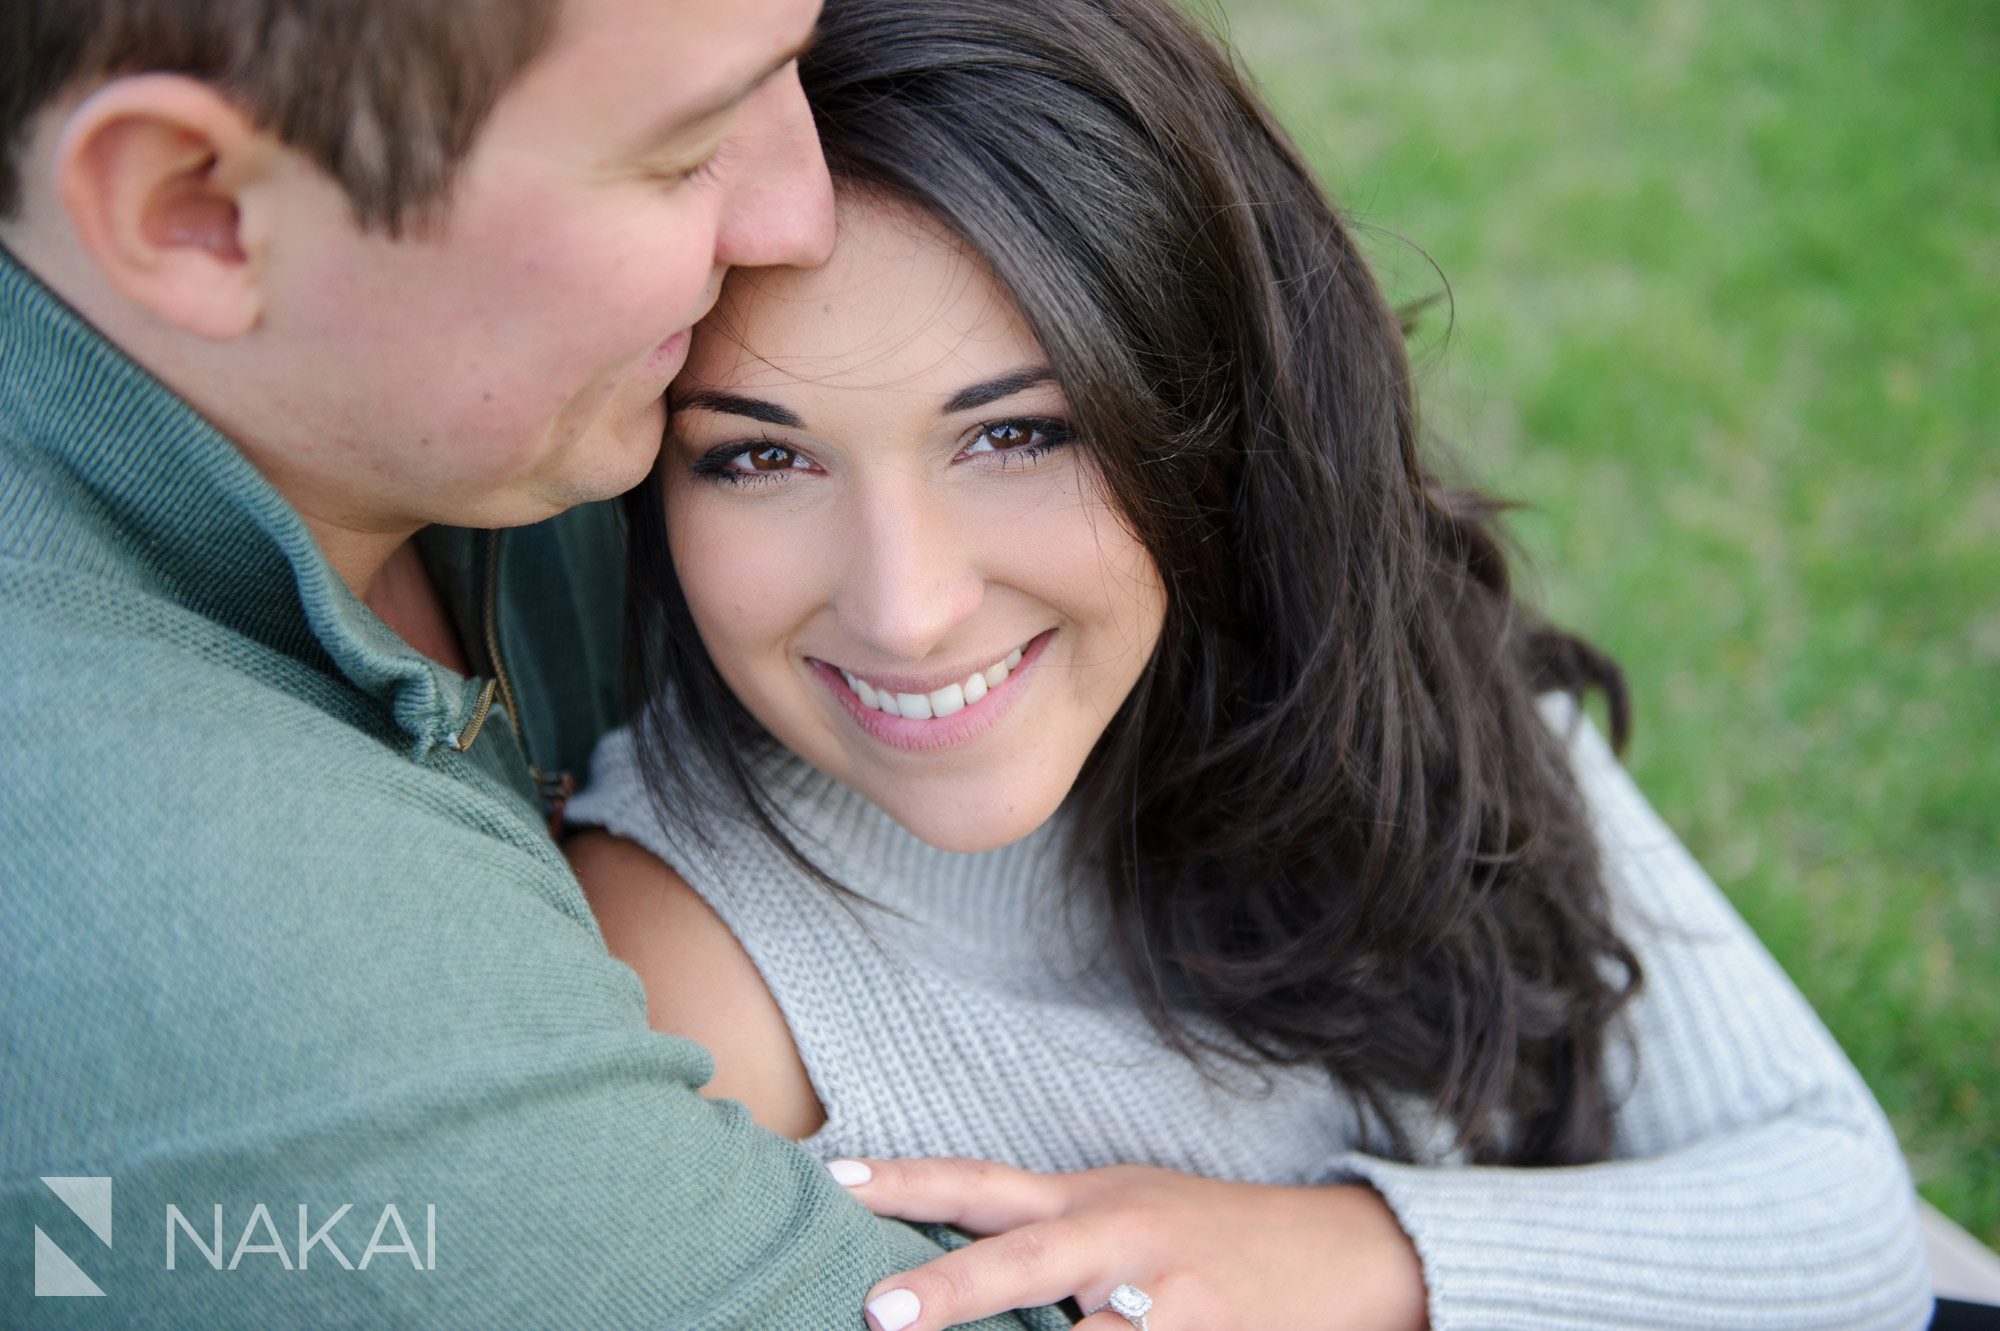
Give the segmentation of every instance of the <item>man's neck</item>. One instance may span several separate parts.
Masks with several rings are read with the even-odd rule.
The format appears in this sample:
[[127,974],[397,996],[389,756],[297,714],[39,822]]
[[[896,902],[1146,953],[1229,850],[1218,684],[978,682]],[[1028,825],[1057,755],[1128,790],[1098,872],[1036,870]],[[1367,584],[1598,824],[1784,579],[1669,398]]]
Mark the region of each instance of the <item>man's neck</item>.
[[[416,528],[379,531],[359,530],[349,525],[325,521],[301,509],[301,515],[331,567],[361,600],[369,601],[374,588],[393,558],[412,541]],[[281,494],[285,487],[278,484]]]
[[430,659],[464,675],[472,674],[468,657],[449,612],[414,541],[414,532],[396,533],[358,532],[318,522],[307,516],[306,521],[331,565],[362,601],[411,646]]

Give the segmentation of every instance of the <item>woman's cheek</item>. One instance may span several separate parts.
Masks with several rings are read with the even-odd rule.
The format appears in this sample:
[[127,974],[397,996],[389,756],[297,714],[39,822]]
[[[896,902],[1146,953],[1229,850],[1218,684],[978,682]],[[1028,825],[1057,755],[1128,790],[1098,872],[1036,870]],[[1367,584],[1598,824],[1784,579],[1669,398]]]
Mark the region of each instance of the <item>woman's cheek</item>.
[[814,553],[831,548],[815,512],[785,502],[783,496],[706,493],[711,483],[691,480],[669,498],[669,542],[681,588],[710,658],[725,681],[754,711],[759,700],[791,686],[790,645],[825,603],[826,562]]
[[731,505],[694,499],[669,505],[670,546],[682,591],[712,654],[743,635],[744,628],[752,623],[765,597],[759,592],[771,582],[763,563],[769,558],[767,544],[756,537],[756,526],[729,512]]
[[1043,501],[1019,512],[1009,526],[1012,546],[1034,554],[1021,565],[1036,572],[1043,596],[1072,619],[1096,632],[1125,638],[1141,655],[1150,653],[1164,617],[1164,590],[1150,554],[1097,486],[1071,475],[1043,497]]

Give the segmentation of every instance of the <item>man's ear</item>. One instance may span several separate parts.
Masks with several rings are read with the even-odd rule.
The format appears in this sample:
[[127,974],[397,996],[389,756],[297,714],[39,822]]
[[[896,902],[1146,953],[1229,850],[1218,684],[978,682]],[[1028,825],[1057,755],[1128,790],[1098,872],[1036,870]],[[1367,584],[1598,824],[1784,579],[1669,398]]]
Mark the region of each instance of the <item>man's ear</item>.
[[171,74],[142,74],[113,79],[84,98],[67,117],[53,161],[56,190],[82,248],[112,288],[165,323],[197,336],[220,340],[241,336],[256,326],[262,312],[263,234],[257,218],[247,215],[246,196],[273,168],[272,145],[235,106],[199,80]]

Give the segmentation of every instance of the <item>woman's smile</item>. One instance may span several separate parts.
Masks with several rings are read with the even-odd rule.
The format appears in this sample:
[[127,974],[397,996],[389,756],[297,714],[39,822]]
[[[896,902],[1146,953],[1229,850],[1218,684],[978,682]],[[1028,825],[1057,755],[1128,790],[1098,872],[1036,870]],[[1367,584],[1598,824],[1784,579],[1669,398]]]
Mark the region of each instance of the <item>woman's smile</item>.
[[935,687],[925,687],[933,681],[883,672],[870,678],[810,657],[806,661],[838,703],[864,733],[893,748],[921,753],[958,746],[987,733],[1015,708],[1043,651],[1056,631],[1052,629],[1039,634],[988,665]]

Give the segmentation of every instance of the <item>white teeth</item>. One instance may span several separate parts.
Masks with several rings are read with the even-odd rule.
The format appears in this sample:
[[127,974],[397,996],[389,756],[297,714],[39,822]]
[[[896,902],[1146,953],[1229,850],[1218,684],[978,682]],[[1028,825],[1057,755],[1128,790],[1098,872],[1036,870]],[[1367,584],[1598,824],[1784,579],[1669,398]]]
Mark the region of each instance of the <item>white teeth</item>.
[[850,690],[870,709],[877,709],[879,705],[877,693],[869,683],[843,669],[840,673]]
[[880,688],[844,669],[838,671],[849,689],[865,706],[891,716],[915,719],[947,718],[983,700],[990,691],[1004,683],[1024,659],[1024,649],[1016,648],[1006,657],[958,682],[952,683],[927,694],[899,693]]

